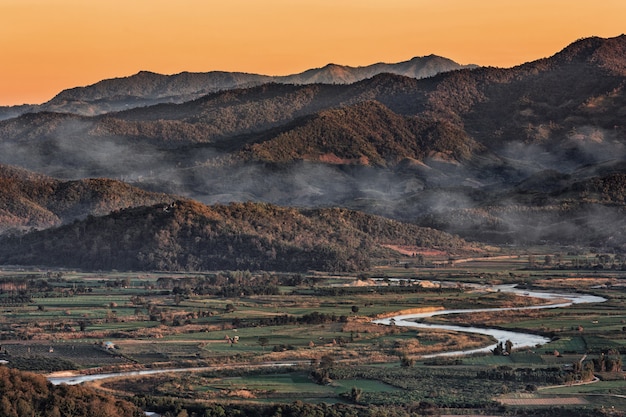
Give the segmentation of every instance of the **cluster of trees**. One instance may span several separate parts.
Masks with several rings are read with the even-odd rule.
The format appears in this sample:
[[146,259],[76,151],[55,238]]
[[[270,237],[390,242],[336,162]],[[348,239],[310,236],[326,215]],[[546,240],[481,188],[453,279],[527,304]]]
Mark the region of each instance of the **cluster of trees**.
[[418,293],[435,291],[438,293],[458,293],[464,290],[461,288],[438,288],[434,289],[422,287],[419,283],[404,285],[401,282],[400,285],[378,286],[374,288],[368,287],[317,287],[307,292],[313,291],[316,295],[325,296],[341,296],[363,294],[375,292],[381,294],[397,294]]
[[510,340],[506,340],[506,342],[504,343],[500,341],[492,351],[492,352],[495,356],[510,355],[512,351],[513,344]]
[[4,417],[23,417],[28,416],[57,417],[67,416],[80,417],[140,417],[144,415],[143,411],[136,406],[126,401],[118,400],[112,397],[97,393],[92,389],[80,386],[52,385],[42,376],[11,369],[0,365],[0,414]]
[[331,369],[330,376],[333,380],[358,379],[377,380],[401,389],[397,391],[383,393],[367,391],[362,394],[361,399],[364,403],[380,405],[389,405],[429,403],[435,407],[464,409],[468,408],[494,411],[499,406],[491,400],[495,392],[499,392],[502,384],[482,379],[476,379],[476,372],[455,367],[436,367],[430,368],[403,366],[391,372],[373,367],[361,367],[357,366],[343,367],[336,366]]
[[[157,411],[165,417],[222,417],[227,416],[250,417],[403,417],[438,415],[444,411],[436,404],[431,401],[426,400],[410,405],[379,405],[332,404],[320,403],[316,404],[297,401],[287,404],[275,404],[271,405],[238,403],[218,404],[187,404],[179,400],[148,397],[134,397],[135,402],[142,404],[148,404],[149,408]],[[534,408],[520,408],[516,410],[516,415],[523,417],[588,417],[592,412],[594,416],[603,417],[611,415],[611,411],[607,409],[597,409],[566,407],[554,407]],[[362,397],[362,391],[357,388],[353,389],[343,397],[355,402]],[[494,412],[501,413],[505,411],[501,408],[494,408]]]
[[22,306],[33,301],[30,293],[25,290],[21,290],[15,293],[4,294],[0,294],[0,305],[5,306]]
[[236,327],[276,326],[291,325],[313,325],[329,323],[344,323],[347,321],[348,317],[344,315],[340,315],[325,313],[315,311],[299,317],[287,314],[253,319],[234,319],[232,324]]
[[210,289],[227,286],[255,285],[256,286],[282,286],[295,287],[314,283],[310,278],[298,273],[292,274],[279,274],[267,272],[260,274],[253,275],[250,271],[238,271],[222,271],[207,275],[197,276],[165,277],[158,278],[156,284],[158,288],[171,290],[176,293],[184,293],[190,291],[194,293],[202,293],[205,288]]
[[598,372],[621,372],[623,369],[623,364],[621,356],[617,351],[613,350],[609,350],[606,352],[601,353],[599,357],[593,359],[594,370]]
[[580,199],[593,200],[601,202],[622,204],[626,203],[626,174],[620,173],[616,173],[601,177],[595,177],[588,180],[575,183],[568,189],[577,194]]
[[588,380],[590,379],[588,374],[583,375],[583,368],[574,369],[574,368],[568,370],[561,368],[554,367],[548,368],[514,368],[507,366],[498,366],[497,368],[478,371],[476,377],[480,379],[496,380],[501,381],[512,381],[535,385],[544,384],[567,384],[565,383],[581,380]]
[[[431,403],[425,402],[408,406],[384,406],[368,405],[313,403],[308,403],[297,401],[287,404],[248,404],[244,403],[198,404],[191,404],[171,398],[161,398],[141,396],[133,397],[134,402],[147,409],[157,411],[165,417],[222,417],[227,416],[250,417],[377,417],[381,416],[392,417],[409,417],[419,415],[424,415],[437,411],[437,407]],[[354,402],[354,396],[348,396]],[[575,414],[567,417],[577,417]],[[544,417],[540,413],[537,417]],[[545,417],[552,416],[545,413]]]

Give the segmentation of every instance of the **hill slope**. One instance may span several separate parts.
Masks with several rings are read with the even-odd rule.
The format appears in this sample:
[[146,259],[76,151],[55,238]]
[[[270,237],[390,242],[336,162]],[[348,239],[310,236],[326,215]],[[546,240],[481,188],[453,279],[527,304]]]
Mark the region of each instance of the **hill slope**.
[[53,385],[43,376],[11,369],[0,365],[0,415],[7,417],[40,416],[47,417],[67,415],[78,417],[100,416],[105,417],[136,417],[144,414],[142,410],[128,402],[98,393],[92,389],[76,385]]
[[26,229],[51,227],[91,215],[103,215],[121,208],[172,201],[173,197],[163,194],[146,192],[119,181],[107,179],[88,179],[65,182],[10,166],[0,165],[0,234],[10,231],[14,232]]
[[0,242],[0,263],[75,267],[88,269],[153,270],[259,270],[304,271],[310,269],[333,271],[361,270],[367,268],[371,259],[391,252],[383,245],[404,245],[439,248],[445,251],[461,252],[471,249],[471,245],[456,237],[436,231],[344,209],[300,210],[256,203],[207,206],[191,201],[178,201],[171,205],[160,205],[122,210],[103,217],[92,217],[58,228],[32,233]]

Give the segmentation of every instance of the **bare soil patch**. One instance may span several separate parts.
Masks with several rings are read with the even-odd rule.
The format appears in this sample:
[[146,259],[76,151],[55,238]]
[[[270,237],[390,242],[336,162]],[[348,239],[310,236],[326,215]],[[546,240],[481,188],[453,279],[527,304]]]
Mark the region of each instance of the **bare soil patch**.
[[398,245],[381,245],[390,249],[407,256],[420,255],[431,257],[442,256],[448,255],[448,253],[444,251],[433,249],[420,247],[416,246]]
[[579,397],[547,397],[545,398],[509,398],[499,399],[498,401],[504,405],[527,406],[542,406],[565,405],[585,405],[589,402],[583,398]]

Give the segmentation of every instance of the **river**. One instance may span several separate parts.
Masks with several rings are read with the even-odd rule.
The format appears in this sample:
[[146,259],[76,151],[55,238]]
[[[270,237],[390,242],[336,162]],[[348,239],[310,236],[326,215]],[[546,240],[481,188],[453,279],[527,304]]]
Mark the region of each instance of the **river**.
[[598,303],[606,301],[606,298],[585,294],[555,293],[521,290],[512,285],[504,285],[488,287],[472,284],[465,285],[475,289],[489,289],[495,291],[512,293],[518,295],[543,299],[556,302],[523,307],[497,308],[462,309],[439,310],[423,313],[402,315],[373,321],[376,323],[389,325],[393,322],[397,326],[432,329],[439,329],[487,335],[491,336],[498,341],[494,344],[480,348],[468,350],[443,352],[421,356],[427,358],[447,356],[455,356],[492,351],[501,341],[503,344],[508,340],[512,341],[514,349],[532,347],[547,343],[550,339],[539,335],[527,333],[509,331],[498,329],[424,323],[417,321],[427,318],[440,315],[508,311],[519,311],[566,307],[573,304],[586,303]]
[[[512,341],[514,349],[532,347],[547,343],[549,339],[539,335],[495,329],[424,323],[417,321],[438,315],[506,311],[518,311],[565,307],[580,303],[599,303],[607,300],[594,295],[582,294],[552,293],[516,289],[514,284],[489,287],[493,291],[507,292],[525,296],[538,298],[556,302],[524,307],[499,308],[460,309],[441,310],[425,313],[402,315],[384,319],[375,320],[374,323],[389,325],[394,321],[396,326],[403,326],[417,328],[440,329],[488,335],[493,337],[497,340],[495,344],[481,348],[468,350],[444,352],[421,356],[425,358],[465,355],[474,353],[491,351],[499,342]],[[57,377],[52,376],[47,379],[54,384],[65,384],[72,385],[84,382],[119,377],[145,375],[174,372],[187,372],[220,369],[215,366],[213,367],[165,369],[154,369],[124,372],[120,373],[106,373],[90,375],[61,376]],[[282,362],[280,363],[267,363],[259,366],[281,366],[288,367],[296,365],[300,362]],[[464,286],[476,289],[485,289],[489,288],[474,284],[464,284]]]

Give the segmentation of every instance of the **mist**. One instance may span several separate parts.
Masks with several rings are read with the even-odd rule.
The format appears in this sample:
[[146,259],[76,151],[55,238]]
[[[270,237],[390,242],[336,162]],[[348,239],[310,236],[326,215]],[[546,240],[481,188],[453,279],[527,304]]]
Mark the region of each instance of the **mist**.
[[[503,145],[499,151],[463,162],[430,158],[418,163],[400,163],[386,167],[329,164],[303,160],[280,164],[240,160],[234,154],[218,151],[212,143],[164,147],[152,140],[112,135],[100,126],[98,119],[67,115],[54,121],[53,127],[40,132],[35,129],[4,138],[0,143],[0,162],[25,168],[64,180],[103,177],[117,179],[150,191],[158,191],[194,199],[206,204],[252,201],[307,208],[339,206],[442,229],[472,239],[485,239],[508,243],[528,243],[557,240],[578,240],[581,230],[596,239],[611,238],[618,244],[624,240],[620,210],[598,204],[569,210],[560,207],[561,202],[554,194],[578,179],[611,171],[608,161],[623,160],[626,149],[613,132],[589,127],[577,129],[557,144],[511,142]],[[541,176],[548,170],[566,175],[559,183]],[[612,231],[604,226],[606,219],[620,226]],[[535,193],[532,201],[521,198],[529,192]],[[532,177],[534,181],[519,188],[519,184]]]

